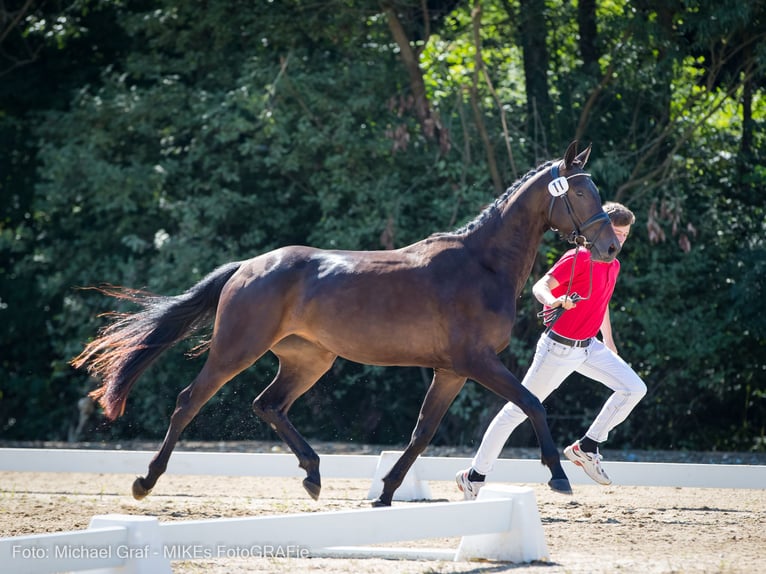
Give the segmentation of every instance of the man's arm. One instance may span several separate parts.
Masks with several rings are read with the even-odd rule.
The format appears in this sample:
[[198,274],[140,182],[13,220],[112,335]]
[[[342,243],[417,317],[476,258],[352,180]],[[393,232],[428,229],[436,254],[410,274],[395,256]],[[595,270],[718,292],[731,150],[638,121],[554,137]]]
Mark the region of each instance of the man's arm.
[[532,292],[536,299],[542,304],[552,308],[561,306],[567,310],[575,307],[576,305],[572,300],[564,295],[557,298],[552,294],[552,290],[559,286],[559,282],[552,276],[547,273],[533,285]]
[[606,346],[616,354],[618,353],[616,346],[614,342],[611,324],[610,315],[610,311],[607,307],[600,329],[602,336],[603,341]]

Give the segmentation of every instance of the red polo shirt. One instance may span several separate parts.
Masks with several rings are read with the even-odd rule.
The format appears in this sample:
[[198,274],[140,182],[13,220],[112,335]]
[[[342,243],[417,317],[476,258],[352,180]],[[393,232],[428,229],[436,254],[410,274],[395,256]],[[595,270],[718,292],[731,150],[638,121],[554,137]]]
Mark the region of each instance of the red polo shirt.
[[[569,294],[576,293],[585,299],[578,302],[574,308],[564,312],[555,323],[553,330],[558,334],[568,338],[581,340],[596,336],[599,331],[617,280],[621,263],[616,259],[609,263],[601,262],[591,262],[590,250],[582,249],[576,251],[572,249],[563,255],[554,265],[548,273],[558,281],[559,286],[551,291],[556,298],[567,293],[570,280],[572,277],[572,285]],[[572,268],[576,252],[577,254],[573,277]]]

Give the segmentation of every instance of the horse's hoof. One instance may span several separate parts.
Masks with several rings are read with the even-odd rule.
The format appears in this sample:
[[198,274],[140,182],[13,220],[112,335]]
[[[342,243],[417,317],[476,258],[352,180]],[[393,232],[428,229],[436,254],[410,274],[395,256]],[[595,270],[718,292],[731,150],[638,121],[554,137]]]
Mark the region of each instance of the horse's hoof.
[[563,494],[571,495],[573,492],[569,480],[566,478],[560,478],[556,479],[552,479],[548,482],[548,486],[554,491]]
[[303,487],[307,492],[314,500],[318,500],[320,494],[321,488],[321,484],[317,482],[314,482],[308,478],[303,479]]
[[142,477],[137,477],[133,483],[132,488],[132,494],[135,500],[141,500],[151,493],[151,489],[148,489],[143,486],[143,481]]
[[390,502],[385,502],[379,498],[374,499],[371,504],[374,508],[388,507],[392,506]]

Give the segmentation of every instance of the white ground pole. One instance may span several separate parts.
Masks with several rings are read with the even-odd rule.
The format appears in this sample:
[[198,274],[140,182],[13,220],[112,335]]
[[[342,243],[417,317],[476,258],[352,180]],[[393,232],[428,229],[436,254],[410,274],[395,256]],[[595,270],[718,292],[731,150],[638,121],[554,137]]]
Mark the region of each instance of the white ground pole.
[[[260,556],[266,548],[308,552],[310,556],[411,558],[416,559],[483,559],[522,562],[548,559],[548,553],[532,488],[506,485],[497,482],[544,483],[549,479],[549,471],[536,460],[500,459],[476,502],[415,504],[399,507],[160,524],[155,517],[120,515],[94,516],[88,530],[5,538],[0,539],[0,562],[3,574],[37,574],[94,570],[99,574],[164,574],[170,571],[170,561],[210,557],[238,555]],[[606,466],[616,485],[759,489],[766,488],[766,466],[668,463],[608,462]],[[0,471],[25,472],[143,473],[154,453],[147,451],[0,448]],[[167,473],[181,475],[304,477],[293,454],[226,453],[177,451],[172,455]],[[322,477],[372,480],[368,496],[373,499],[381,492],[382,478],[402,452],[386,450],[379,455],[322,455],[321,460]],[[457,471],[470,466],[470,458],[418,457],[397,493],[396,500],[422,500],[431,498],[428,480],[453,480]],[[462,536],[458,550],[363,547],[405,540]],[[563,464],[574,485],[591,481],[568,460]],[[226,540],[226,546],[214,549],[199,545],[206,540]]]
[[[550,560],[532,487],[486,485],[478,500],[469,502],[421,503],[393,507],[241,518],[184,521],[160,524],[155,517],[126,515],[101,515],[93,517],[87,530],[6,538],[0,538],[0,563],[7,574],[40,574],[87,571],[91,574],[171,574],[171,560],[294,557],[370,557],[453,560],[490,560],[516,562]],[[361,545],[456,536],[463,536],[458,550],[367,547]]]
[[[761,489],[766,488],[766,465],[699,464],[683,463],[655,463],[604,461],[604,465],[615,485],[636,486]],[[153,451],[0,448],[0,471],[29,472],[69,472],[143,474],[155,452]],[[297,466],[297,460],[292,454],[197,452],[175,451],[170,459],[166,473],[180,475],[257,476],[272,477],[305,477],[305,472]],[[320,471],[323,478],[380,479],[400,451],[383,451],[380,457],[372,455],[320,455]],[[453,480],[458,470],[468,468],[472,462],[470,458],[421,456],[416,461],[405,480],[414,481],[416,488],[426,489],[420,482]],[[548,482],[551,473],[536,459],[499,459],[487,482],[526,484]],[[565,460],[562,464],[572,484],[592,484],[591,480],[571,462]],[[376,494],[372,484],[369,494]],[[427,497],[416,495],[415,500]]]

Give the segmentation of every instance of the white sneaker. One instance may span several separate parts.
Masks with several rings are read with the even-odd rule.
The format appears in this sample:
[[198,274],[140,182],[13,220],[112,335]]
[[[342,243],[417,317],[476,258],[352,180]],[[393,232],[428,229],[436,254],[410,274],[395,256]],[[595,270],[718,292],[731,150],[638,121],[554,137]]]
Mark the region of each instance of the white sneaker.
[[458,489],[463,492],[465,500],[474,500],[477,498],[479,491],[485,484],[483,481],[479,482],[473,482],[468,479],[468,475],[471,469],[459,470],[455,477]]
[[589,453],[582,450],[580,446],[579,440],[564,449],[564,455],[571,461],[582,468],[588,476],[596,482],[602,485],[610,485],[612,481],[601,466],[602,455],[598,453]]

